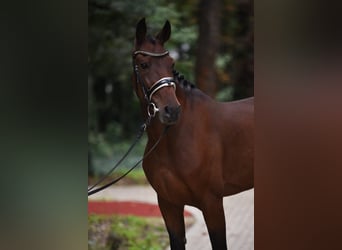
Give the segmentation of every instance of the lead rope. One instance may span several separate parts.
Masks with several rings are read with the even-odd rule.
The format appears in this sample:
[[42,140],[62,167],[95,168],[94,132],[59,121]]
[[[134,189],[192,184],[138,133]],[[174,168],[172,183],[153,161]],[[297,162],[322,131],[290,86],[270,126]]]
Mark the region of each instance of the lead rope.
[[[103,181],[103,180],[94,185],[93,186],[92,188],[88,189],[88,196],[90,196],[116,183],[126,176],[127,175],[143,161],[157,146],[161,140],[162,138],[166,133],[169,127],[170,126],[165,126],[164,130],[163,131],[160,136],[156,142],[144,156],[132,167],[124,174],[116,179],[94,190],[92,190],[97,184]],[[112,172],[113,169],[105,176],[108,177],[108,174]],[[146,128],[146,126],[144,130],[145,132]],[[126,155],[128,154],[127,152]],[[106,178],[101,178],[104,179]]]

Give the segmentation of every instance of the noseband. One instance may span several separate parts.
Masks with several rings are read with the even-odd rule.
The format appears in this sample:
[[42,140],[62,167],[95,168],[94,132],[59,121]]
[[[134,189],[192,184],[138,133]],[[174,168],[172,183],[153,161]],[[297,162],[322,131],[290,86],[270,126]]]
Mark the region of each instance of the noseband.
[[[155,82],[149,89],[139,75],[138,64],[134,64],[134,72],[135,70],[137,84],[141,84],[145,99],[147,102],[147,112],[149,117],[154,117],[159,110],[159,109],[152,100],[153,95],[158,91],[164,87],[172,87],[176,90],[176,85],[173,77],[164,77]],[[169,50],[161,53],[155,53],[144,51],[138,50],[133,53],[133,59],[134,59],[136,55],[140,54],[149,56],[154,57],[161,57],[165,56],[169,54]]]

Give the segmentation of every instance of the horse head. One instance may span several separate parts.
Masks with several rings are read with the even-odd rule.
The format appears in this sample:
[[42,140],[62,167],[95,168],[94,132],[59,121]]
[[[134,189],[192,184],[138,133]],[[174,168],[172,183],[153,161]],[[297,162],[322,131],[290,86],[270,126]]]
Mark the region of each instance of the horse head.
[[146,28],[145,17],[138,22],[136,29],[136,33],[133,57],[135,89],[137,95],[140,101],[147,110],[147,115],[153,117],[158,113],[159,120],[162,124],[169,125],[175,124],[178,120],[180,115],[181,107],[176,95],[176,85],[173,74],[174,60],[170,57],[168,52],[164,47],[164,43],[170,38],[171,28],[169,21],[166,21],[161,31],[154,37],[146,34]]

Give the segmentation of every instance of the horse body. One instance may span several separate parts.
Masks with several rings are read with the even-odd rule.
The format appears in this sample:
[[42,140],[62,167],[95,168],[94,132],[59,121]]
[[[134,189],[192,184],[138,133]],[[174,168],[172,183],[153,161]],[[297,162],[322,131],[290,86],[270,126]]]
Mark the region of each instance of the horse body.
[[[168,130],[154,151],[143,160],[143,168],[148,180],[157,193],[159,206],[169,234],[171,250],[185,249],[184,205],[190,205],[195,206],[203,212],[213,249],[227,249],[223,203],[223,197],[253,188],[253,173],[254,135],[253,131],[254,117],[254,98],[252,98],[226,103],[217,102],[199,90],[182,84],[182,79],[175,75],[173,76],[176,88],[170,88],[169,78],[172,73],[172,60],[164,51],[163,44],[170,35],[170,28],[167,21],[163,29],[157,36],[157,41],[145,39],[146,28],[145,21],[141,20],[137,27],[135,53],[139,54],[134,61],[138,69],[140,64],[141,72],[136,70],[135,74],[136,91],[141,103],[144,116],[148,116],[146,110],[149,105],[158,106],[159,119],[154,117],[147,128],[148,140],[145,152],[150,150],[163,132],[165,126],[169,126]],[[150,91],[160,87],[154,96]]]
[[[218,103],[196,90],[184,100],[179,97],[184,95],[176,94],[182,107],[182,114],[178,123],[170,127],[160,144],[150,156],[144,160],[143,167],[149,181],[158,194],[171,202],[181,205],[191,205],[200,208],[208,192],[220,197],[234,194],[249,189],[253,187],[253,139],[253,102],[253,98],[227,103]],[[149,140],[146,148],[147,152],[162,132],[162,127],[157,121],[152,123],[148,131]],[[180,87],[179,91],[186,91]]]

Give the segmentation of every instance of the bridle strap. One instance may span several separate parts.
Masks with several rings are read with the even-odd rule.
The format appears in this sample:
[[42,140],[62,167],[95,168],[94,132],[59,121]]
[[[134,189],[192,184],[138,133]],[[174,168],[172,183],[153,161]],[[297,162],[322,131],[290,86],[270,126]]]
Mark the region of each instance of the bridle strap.
[[139,84],[139,82],[142,86],[143,93],[145,98],[147,102],[149,102],[148,95],[148,89],[144,82],[140,77],[139,70],[138,71],[138,66],[136,65],[135,64],[134,69],[136,76],[136,83]]
[[[155,115],[159,110],[158,108],[152,101],[153,94],[154,94],[159,90],[164,87],[173,87],[176,91],[176,84],[173,77],[164,77],[155,82],[150,88],[147,88],[146,84],[144,83],[143,79],[141,79],[139,72],[138,65],[134,64],[134,69],[136,76],[136,82],[137,84],[141,84],[144,96],[147,102],[147,112],[149,117],[154,117]],[[133,59],[135,59],[136,55],[140,54],[149,56],[154,57],[162,57],[169,54],[169,51],[166,50],[165,52],[157,53],[150,52],[146,51],[139,50],[134,52],[133,53]]]
[[161,57],[166,55],[169,54],[169,51],[165,50],[167,51],[160,53],[156,53],[144,51],[138,50],[139,51],[135,51],[133,54],[134,57],[139,54],[150,56],[155,57]]
[[151,88],[149,89],[148,89],[147,93],[149,101],[153,100],[152,99],[153,94],[157,92],[160,89],[164,87],[168,87],[171,86],[175,88],[176,90],[176,85],[174,81],[173,77],[165,77],[163,78],[162,78],[153,84]]

